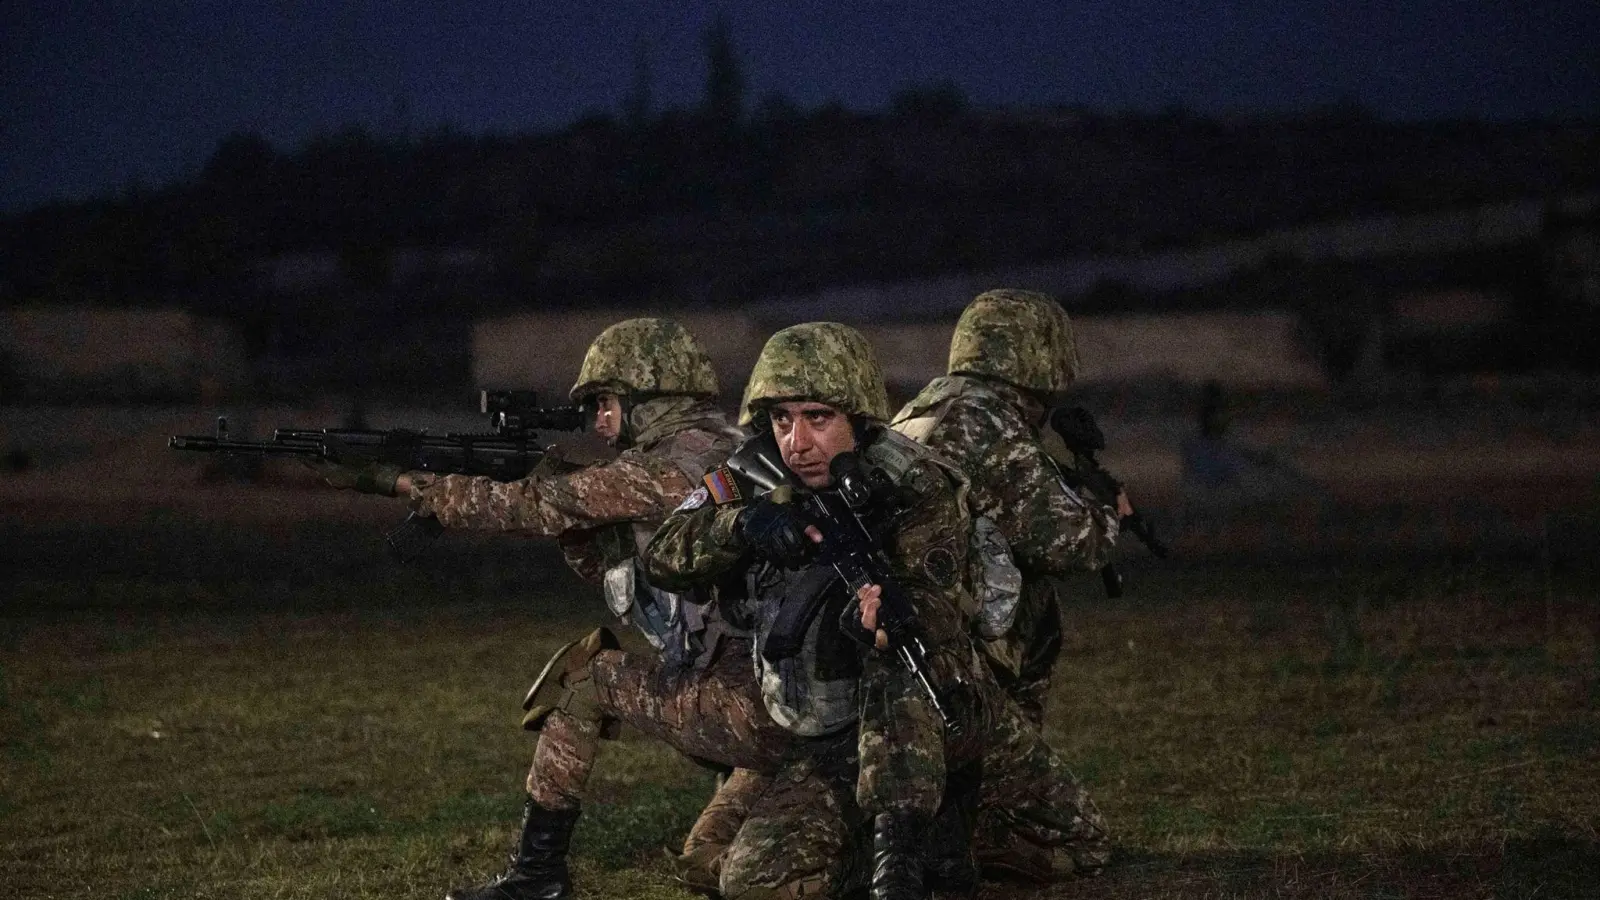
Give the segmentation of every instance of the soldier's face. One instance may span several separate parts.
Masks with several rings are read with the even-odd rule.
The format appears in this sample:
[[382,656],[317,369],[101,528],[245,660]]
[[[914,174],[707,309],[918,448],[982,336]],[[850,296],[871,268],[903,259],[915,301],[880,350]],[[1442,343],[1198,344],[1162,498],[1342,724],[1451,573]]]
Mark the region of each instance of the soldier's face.
[[623,409],[620,398],[614,393],[603,392],[595,396],[596,409],[593,430],[609,442],[615,442],[621,433]]
[[827,487],[831,482],[829,466],[835,455],[856,449],[855,434],[848,415],[826,404],[808,401],[792,401],[773,405],[768,411],[774,435],[784,462],[808,487],[817,488]]

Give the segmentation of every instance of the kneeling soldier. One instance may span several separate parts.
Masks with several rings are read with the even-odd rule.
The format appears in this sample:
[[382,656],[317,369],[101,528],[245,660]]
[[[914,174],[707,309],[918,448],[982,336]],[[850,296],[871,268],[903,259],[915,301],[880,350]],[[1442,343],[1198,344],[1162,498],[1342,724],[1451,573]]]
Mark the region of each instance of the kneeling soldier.
[[[923,897],[923,849],[932,819],[946,803],[946,782],[982,779],[1051,845],[1069,848],[1086,869],[1103,864],[1107,848],[1103,822],[1081,787],[998,687],[967,635],[973,610],[971,532],[962,473],[932,451],[882,426],[889,412],[882,373],[861,334],[838,323],[809,323],[780,331],[767,342],[751,374],[740,415],[757,433],[661,526],[642,558],[652,582],[671,591],[742,578],[756,637],[753,660],[771,717],[800,738],[794,758],[752,810],[722,866],[721,890],[728,899],[833,895],[869,882],[874,900]],[[837,509],[839,459],[856,459],[889,500],[866,525],[880,554],[875,584],[849,580],[814,513],[741,475],[772,464],[760,462],[759,441],[775,451],[793,480]],[[879,608],[890,589],[911,609],[893,622],[897,635],[877,630]],[[870,863],[854,851],[871,841]],[[957,869],[966,890],[976,881]]]

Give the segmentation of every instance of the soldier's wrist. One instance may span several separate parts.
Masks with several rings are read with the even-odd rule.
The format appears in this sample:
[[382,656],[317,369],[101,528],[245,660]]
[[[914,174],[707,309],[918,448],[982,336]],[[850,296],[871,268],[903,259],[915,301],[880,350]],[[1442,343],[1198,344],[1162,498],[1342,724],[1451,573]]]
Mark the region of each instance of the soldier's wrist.
[[742,552],[747,546],[740,526],[742,516],[748,507],[740,506],[718,508],[715,512],[712,527],[712,537],[714,542],[733,551]]
[[398,482],[402,471],[398,466],[376,464],[362,469],[355,478],[353,488],[359,492],[387,496],[395,496]]

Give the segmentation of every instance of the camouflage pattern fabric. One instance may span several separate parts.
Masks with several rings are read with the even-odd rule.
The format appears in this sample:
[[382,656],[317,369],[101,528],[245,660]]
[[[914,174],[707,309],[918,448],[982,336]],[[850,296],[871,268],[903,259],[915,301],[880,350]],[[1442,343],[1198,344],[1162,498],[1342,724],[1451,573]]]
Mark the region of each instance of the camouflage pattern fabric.
[[589,663],[589,673],[596,695],[597,721],[581,723],[565,710],[551,713],[541,731],[527,785],[530,796],[553,808],[573,808],[575,798],[581,798],[597,753],[602,722],[619,722],[661,740],[685,755],[731,767],[771,773],[784,763],[795,738],[767,716],[750,663],[751,644],[747,638],[727,638],[717,657],[704,671],[666,671],[657,655],[601,650]]
[[970,481],[968,499],[976,514],[990,517],[1004,537],[1024,578],[1017,619],[1008,635],[989,648],[1009,693],[1039,722],[1061,636],[1057,595],[1050,577],[1103,566],[1119,529],[1114,509],[1090,495],[1069,489],[1042,441],[1039,430],[1023,416],[1024,397],[1010,384],[985,378],[949,375],[934,380],[895,416],[893,427],[909,432],[961,468]]
[[860,812],[848,787],[849,781],[837,773],[819,770],[811,760],[797,760],[778,773],[758,803],[753,807],[720,864],[720,891],[725,900],[785,900],[840,897],[865,887],[869,875],[870,819]]
[[942,723],[926,694],[896,661],[873,653],[862,676],[859,736],[859,773],[856,786],[857,805],[874,813],[917,809],[931,815],[939,808],[946,778],[947,760]]
[[984,811],[979,820],[981,860],[984,846],[1005,846],[1005,841],[996,841],[995,831],[1021,836],[1036,847],[1057,851],[1052,875],[1092,873],[1108,863],[1112,852],[1107,824],[1083,785],[1015,704],[1003,703],[993,721],[984,750],[980,808]]
[[660,522],[699,485],[676,458],[685,444],[703,453],[705,447],[725,448],[715,455],[725,455],[738,435],[718,410],[705,401],[676,397],[651,400],[634,411],[649,417],[639,442],[612,461],[567,474],[502,482],[483,476],[410,473],[412,509],[433,516],[448,528],[515,531],[558,538],[570,565],[583,577],[595,581],[606,568],[635,554],[631,533],[606,534],[607,526]]
[[981,294],[965,309],[953,333],[947,368],[948,373],[977,375],[1001,379],[1017,387],[1034,392],[1048,404],[1066,390],[1077,377],[1079,365],[1074,333],[1068,316],[1055,299],[1048,294],[1016,289],[997,289]]
[[[968,604],[968,587],[959,575],[966,570],[970,521],[960,495],[960,475],[938,463],[926,451],[896,435],[882,432],[861,451],[869,463],[888,450],[921,454],[902,473],[896,485],[906,507],[884,549],[890,567],[914,608],[935,672],[954,698],[986,675],[971,648],[962,609]],[[861,715],[858,722],[861,765],[857,787],[859,805],[869,814],[900,808],[915,808],[932,817],[943,791],[945,758],[942,728],[918,690],[892,657],[871,651],[863,660]],[[642,558],[652,583],[671,591],[710,582],[741,561],[742,549],[733,527],[738,505],[677,510],[658,530]],[[963,724],[966,734],[982,734],[983,698],[974,698],[969,703],[952,705],[974,720]],[[769,709],[783,701],[767,692]],[[759,611],[776,612],[774,604],[760,604]]]
[[714,398],[718,392],[717,380],[710,359],[689,331],[676,322],[665,318],[637,318],[619,322],[605,329],[589,347],[570,395],[573,402],[582,403],[597,393],[608,391],[622,395],[659,394],[681,395],[704,399]]
[[536,746],[533,762],[526,780],[527,794],[546,809],[569,810],[580,808],[584,795],[584,790],[598,752],[602,723],[558,711],[548,716]]
[[[870,876],[871,819],[859,802],[863,784],[875,777],[887,787],[890,769],[920,768],[925,762],[914,753],[874,763],[872,757],[895,750],[895,737],[861,742],[860,775],[809,759],[798,760],[779,772],[750,814],[722,861],[721,891],[726,898],[844,896],[863,887]],[[1092,874],[1111,860],[1111,845],[1106,823],[1084,787],[1015,706],[991,695],[997,711],[983,726],[950,743],[950,765],[971,766],[980,756],[983,774],[981,806],[999,813],[980,819],[978,859],[987,865],[1041,880]],[[931,708],[913,693],[867,689],[867,696],[922,709],[909,716],[896,714],[886,718],[916,729],[939,728]],[[864,706],[863,719],[873,717],[870,700]],[[922,773],[910,771],[908,781],[916,782]],[[877,776],[865,771],[876,764]]]
[[701,812],[686,838],[681,854],[675,862],[676,875],[688,888],[707,894],[720,892],[721,874],[726,856],[751,813],[763,799],[773,783],[774,776],[736,767],[731,773],[719,780],[714,795]]
[[[870,816],[890,810],[914,810],[932,818],[940,804],[948,770],[971,764],[994,765],[999,787],[992,803],[1018,803],[1018,818],[1031,824],[1041,838],[1065,843],[1095,829],[1073,823],[1098,821],[1076,781],[1042,790],[1039,779],[1071,776],[1013,705],[1009,705],[967,636],[971,604],[968,530],[970,525],[964,478],[955,467],[900,435],[883,432],[869,436],[861,454],[871,463],[897,459],[891,474],[906,506],[884,547],[893,572],[914,607],[930,654],[931,678],[961,730],[948,736],[930,704],[895,661],[883,654],[863,650],[855,766],[825,778],[803,758],[791,775],[780,774],[750,816],[724,861],[722,885],[726,897],[795,897],[818,891],[834,897],[866,881],[864,869],[849,866],[870,843]],[[833,323],[814,323],[775,334],[758,359],[741,407],[743,421],[754,421],[770,402],[815,399],[870,419],[881,419],[882,375],[875,364],[849,364],[871,354],[858,333]],[[655,534],[640,559],[653,584],[670,591],[716,582],[746,562],[737,528],[738,501],[719,506],[691,504],[672,513]],[[815,836],[816,849],[795,844],[797,835]],[[777,607],[749,598],[757,614]]]
[[412,506],[419,514],[435,516],[445,527],[524,532],[551,538],[572,530],[617,523],[664,518],[696,485],[673,464],[641,454],[626,454],[612,462],[562,476],[500,483],[486,476],[416,474],[412,476]]
[[750,425],[765,407],[775,403],[802,400],[825,403],[847,413],[879,421],[885,421],[890,411],[882,371],[866,338],[854,329],[840,323],[816,322],[792,326],[776,332],[765,344],[754,366],[740,406],[739,425]]
[[986,649],[995,657],[1003,659],[1004,663],[994,668],[996,678],[1006,693],[1035,727],[1043,728],[1047,703],[1053,680],[1053,670],[1062,649],[1064,637],[1058,584],[1056,578],[1046,577],[1025,577],[1017,615],[1011,630],[1000,639],[986,643]]

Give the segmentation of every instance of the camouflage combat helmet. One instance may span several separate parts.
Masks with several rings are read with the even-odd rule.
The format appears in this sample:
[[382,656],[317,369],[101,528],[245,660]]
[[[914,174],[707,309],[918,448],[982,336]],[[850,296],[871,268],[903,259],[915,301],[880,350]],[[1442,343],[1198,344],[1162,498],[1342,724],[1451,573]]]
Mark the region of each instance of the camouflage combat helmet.
[[718,393],[718,384],[709,358],[690,332],[678,323],[664,318],[636,318],[618,322],[605,329],[589,347],[570,395],[573,402],[580,403],[605,390],[627,395],[687,395],[710,400]]
[[1072,325],[1058,302],[1048,294],[1016,289],[1000,289],[983,292],[967,306],[956,325],[950,349],[947,371],[951,374],[987,375],[1051,398],[1067,389],[1077,376],[1079,365]]
[[772,404],[794,400],[806,400],[825,403],[847,413],[882,421],[890,416],[883,373],[865,336],[851,327],[835,322],[815,322],[797,325],[778,331],[766,342],[754,366],[741,404],[740,425],[749,425],[758,414]]

